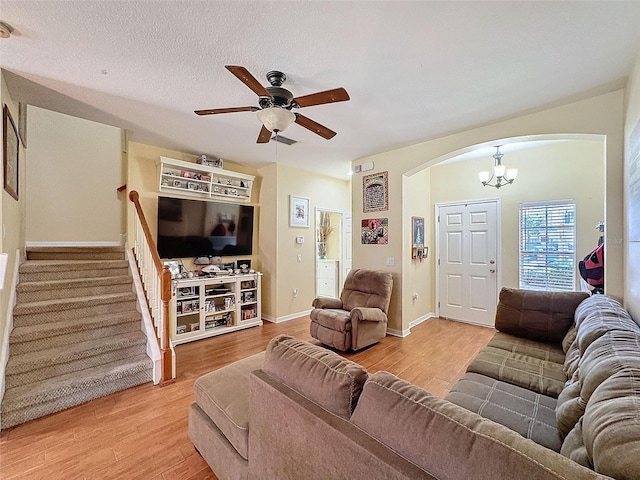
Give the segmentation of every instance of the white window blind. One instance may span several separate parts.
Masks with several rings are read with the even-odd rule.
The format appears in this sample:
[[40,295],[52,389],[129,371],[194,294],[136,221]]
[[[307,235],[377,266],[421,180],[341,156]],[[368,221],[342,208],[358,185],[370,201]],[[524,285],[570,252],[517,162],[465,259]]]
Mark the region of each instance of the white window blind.
[[520,237],[519,260],[519,288],[534,290],[575,291],[575,237],[576,233],[575,218],[575,202],[571,200],[554,202],[524,203],[519,205],[519,227]]

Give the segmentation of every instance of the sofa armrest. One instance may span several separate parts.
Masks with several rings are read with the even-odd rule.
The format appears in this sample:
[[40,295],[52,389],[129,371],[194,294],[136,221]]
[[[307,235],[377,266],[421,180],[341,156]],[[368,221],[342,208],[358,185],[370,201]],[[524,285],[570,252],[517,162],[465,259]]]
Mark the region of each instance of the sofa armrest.
[[360,322],[362,321],[377,322],[386,322],[387,318],[386,314],[379,308],[356,307],[351,310],[351,316],[352,322],[356,320]]
[[342,300],[338,299],[326,297],[318,297],[313,300],[312,305],[314,308],[321,309],[342,309],[343,305]]

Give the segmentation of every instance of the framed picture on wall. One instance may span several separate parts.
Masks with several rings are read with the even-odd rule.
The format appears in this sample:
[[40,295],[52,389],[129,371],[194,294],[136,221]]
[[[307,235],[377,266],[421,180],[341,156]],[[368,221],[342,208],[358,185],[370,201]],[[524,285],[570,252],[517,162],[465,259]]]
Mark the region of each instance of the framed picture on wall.
[[371,212],[384,211],[388,210],[388,172],[384,172],[368,175],[363,177],[363,213]]
[[424,247],[424,217],[412,217],[412,248]]
[[309,198],[290,195],[290,227],[298,227],[309,228]]
[[19,155],[19,140],[17,131],[9,110],[6,104],[3,107],[3,156],[4,178],[4,189],[16,200],[18,200],[18,177]]

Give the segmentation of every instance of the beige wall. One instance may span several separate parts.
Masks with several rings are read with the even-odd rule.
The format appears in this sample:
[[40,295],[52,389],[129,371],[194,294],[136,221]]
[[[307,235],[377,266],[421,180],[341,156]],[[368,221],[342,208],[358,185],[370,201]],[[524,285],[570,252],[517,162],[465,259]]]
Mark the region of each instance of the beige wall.
[[[310,310],[312,301],[315,297],[315,265],[316,255],[315,246],[314,213],[316,207],[329,210],[350,211],[350,182],[311,173],[303,170],[281,164],[267,166],[260,170],[261,175],[270,177],[270,185],[276,184],[275,190],[266,190],[260,201],[263,208],[274,208],[266,204],[275,201],[275,216],[270,216],[271,221],[275,221],[275,233],[272,225],[262,231],[261,241],[273,245],[273,239],[275,235],[275,247],[270,249],[271,259],[264,258],[263,271],[267,283],[271,285],[269,292],[272,297],[269,301],[265,301],[263,312],[271,320],[278,320]],[[310,198],[310,228],[289,227],[289,195],[306,197]],[[304,236],[304,244],[296,244],[296,236]],[[301,261],[297,261],[298,255],[302,256]],[[294,296],[293,290],[297,290],[297,296]]]
[[[406,292],[401,301],[402,311],[407,323],[404,327],[397,322],[389,328],[397,330],[406,330],[411,323],[435,312],[435,304],[434,295],[435,287],[431,273],[434,268],[435,245],[430,233],[430,227],[433,223],[433,209],[430,189],[432,174],[432,169],[428,168],[422,170],[411,176],[405,176],[402,194],[406,212],[409,217],[423,217],[425,221],[425,236],[424,243],[428,250],[427,257],[421,262],[417,259],[412,259],[412,221],[403,222],[402,229],[402,235],[406,240],[402,246],[402,265],[403,269],[402,282],[402,291]],[[394,301],[398,301],[394,295]],[[416,293],[418,297],[414,298]]]
[[123,233],[122,204],[116,189],[125,183],[122,165],[122,133],[121,129],[34,107],[29,107],[28,118],[29,140],[28,144],[29,168],[27,175],[27,183],[33,186],[27,194],[27,221],[26,238],[28,243],[110,243],[119,244]]
[[262,284],[262,310],[263,316],[276,318],[278,284],[276,275],[278,263],[278,213],[279,209],[278,200],[278,164],[272,164],[258,170],[264,184],[260,191],[260,226],[259,249],[261,268],[263,273]]
[[[6,236],[0,235],[0,241],[1,251],[8,254],[7,272],[4,281],[4,287],[0,294],[0,360],[8,353],[4,351],[5,341],[8,345],[8,333],[7,328],[10,323],[8,319],[12,314],[13,305],[9,305],[12,294],[11,283],[14,272],[14,266],[16,262],[16,250],[21,251],[20,256],[24,255],[25,237],[26,193],[27,195],[26,182],[27,165],[26,158],[26,151],[20,144],[18,176],[19,181],[18,190],[18,202],[3,189],[0,198],[1,205],[0,212],[0,222],[4,228]],[[0,82],[1,86],[0,93],[0,104],[8,106],[12,119],[18,128],[18,103],[13,100],[6,85],[3,73]],[[0,369],[4,370],[4,365]]]
[[[128,199],[128,193],[134,190],[138,192],[141,205],[149,226],[151,233],[155,240],[157,229],[157,203],[159,185],[157,164],[162,156],[184,161],[196,162],[197,156],[129,141],[127,152],[128,163],[127,176],[127,241],[129,245],[133,245],[134,239],[134,210],[133,205]],[[260,215],[259,208],[254,208],[254,236],[253,240],[254,252],[252,256],[223,257],[223,261],[233,261],[237,259],[252,259],[252,268],[260,269],[257,251],[259,228],[255,228],[259,223],[258,219]],[[256,170],[225,160],[224,169],[252,175],[258,174]],[[257,177],[252,189],[252,196],[250,204],[255,205],[259,196],[261,185],[261,180]],[[193,258],[183,259],[184,266],[188,269],[194,269]],[[164,193],[163,196],[171,196]]]
[[[389,210],[376,215],[362,215],[361,175],[354,175],[353,182],[359,188],[354,188],[352,193],[354,225],[359,225],[362,218],[389,217],[389,231],[403,233],[390,236],[388,245],[374,247],[354,242],[353,261],[354,268],[379,268],[391,271],[397,280],[403,277],[403,252],[408,243],[408,225],[415,214],[403,192],[404,177],[412,175],[423,168],[437,163],[455,152],[461,153],[471,146],[480,144],[489,146],[503,139],[536,135],[563,134],[592,134],[606,136],[606,156],[605,179],[606,190],[605,211],[607,244],[605,257],[607,262],[606,279],[607,292],[620,299],[623,294],[623,255],[622,240],[623,228],[621,191],[623,184],[623,138],[622,134],[623,104],[623,91],[616,91],[611,93],[448,136],[358,160],[353,165],[374,161],[374,170],[365,173],[389,171]],[[405,330],[413,319],[403,314],[403,308],[412,292],[407,292],[405,286],[396,280],[390,311],[390,328]],[[385,265],[386,257],[394,257],[395,265],[391,267]]]
[[[491,198],[499,198],[501,203],[501,252],[498,260],[502,276],[502,286],[519,288],[518,258],[519,224],[518,208],[520,203],[553,200],[576,200],[576,262],[596,247],[600,233],[594,228],[604,217],[604,145],[602,141],[576,141],[572,140],[549,144],[511,152],[505,155],[502,160],[505,165],[519,169],[518,177],[513,185],[498,189],[483,186],[478,180],[477,172],[492,167],[493,159],[489,157],[431,167],[431,199],[434,204],[440,203]],[[431,235],[435,240],[435,224],[431,223]],[[579,276],[576,271],[576,288],[579,288]],[[434,287],[436,271],[431,271]]]
[[636,321],[640,321],[640,55],[639,53],[634,70],[627,87],[627,94],[625,128],[625,240],[625,291],[624,295],[625,305],[629,310]]

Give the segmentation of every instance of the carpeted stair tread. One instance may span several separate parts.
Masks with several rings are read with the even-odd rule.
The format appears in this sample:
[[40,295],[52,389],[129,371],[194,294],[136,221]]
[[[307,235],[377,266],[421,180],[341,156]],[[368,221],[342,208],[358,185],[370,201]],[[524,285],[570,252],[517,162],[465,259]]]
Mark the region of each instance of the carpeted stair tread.
[[86,297],[74,297],[61,299],[22,303],[18,304],[14,309],[14,316],[25,315],[66,310],[77,309],[112,303],[131,302],[136,300],[136,295],[132,292],[122,292],[118,293],[110,294]]
[[87,389],[99,387],[132,374],[148,371],[149,375],[148,381],[151,381],[151,361],[145,353],[137,356],[60,376],[33,384],[24,385],[7,389],[2,404],[2,411],[3,417],[9,412],[52,401],[68,396],[72,396],[76,393],[81,393]]
[[10,345],[14,344],[73,333],[81,331],[131,322],[140,325],[140,315],[136,310],[131,311],[76,319],[27,326],[15,327],[10,337]]
[[84,342],[133,332],[140,331],[140,320],[137,322],[128,322],[111,325],[98,326],[97,327],[63,335],[51,336],[17,343],[11,342],[10,346],[13,355],[18,355],[61,347],[67,347],[71,345]]
[[87,270],[87,271],[103,269],[124,268],[128,268],[128,264],[126,260],[27,260],[20,265],[20,273],[41,272],[46,271],[53,272],[57,272],[75,270]]
[[128,347],[109,351],[65,363],[49,364],[40,368],[12,374],[7,374],[5,378],[5,386],[8,388],[39,382],[54,377],[79,371],[139,355],[146,352],[146,345],[136,344]]
[[110,252],[124,252],[124,246],[43,246],[37,247],[33,246],[27,248],[27,253],[44,253],[48,252],[53,253],[72,253],[76,252],[80,253],[87,252],[95,252],[99,253]]
[[131,284],[131,277],[126,275],[119,275],[120,276],[92,277],[77,278],[54,280],[46,280],[27,282],[21,282],[17,287],[18,293],[45,290],[64,289],[79,288],[89,286],[104,286],[116,284]]
[[82,359],[95,355],[110,351],[124,348],[135,345],[141,345],[144,349],[146,346],[146,337],[143,332],[139,331],[129,333],[100,338],[77,343],[66,346],[26,353],[18,355],[11,355],[7,363],[6,372],[7,375],[21,373],[33,369],[43,368],[48,365],[59,363],[64,363]]

